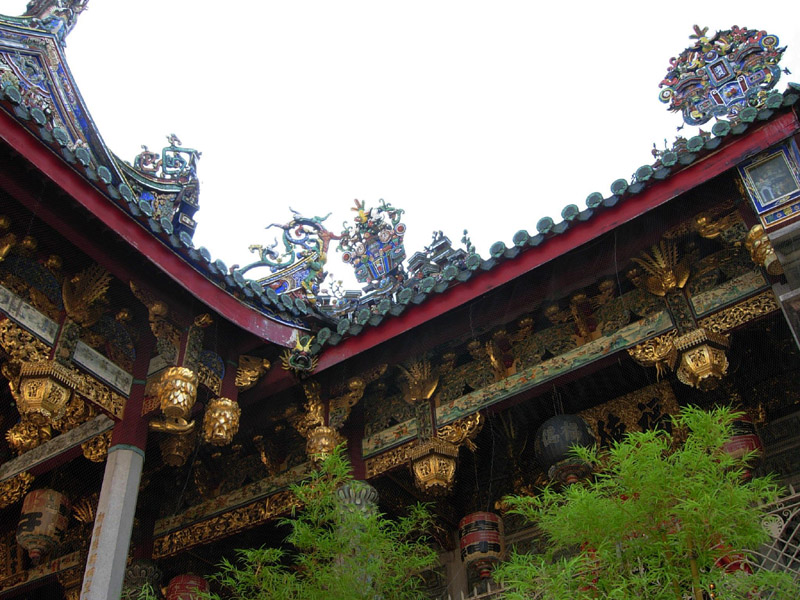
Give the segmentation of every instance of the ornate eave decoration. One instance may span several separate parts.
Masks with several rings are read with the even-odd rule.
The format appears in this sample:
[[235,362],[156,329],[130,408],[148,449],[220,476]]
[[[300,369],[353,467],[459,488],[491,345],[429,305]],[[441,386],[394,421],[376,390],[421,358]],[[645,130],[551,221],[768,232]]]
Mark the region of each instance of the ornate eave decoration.
[[783,267],[777,257],[773,247],[764,228],[761,224],[757,224],[750,229],[745,240],[745,247],[750,253],[752,259],[755,264],[765,269],[769,275],[775,276],[783,274]]
[[307,439],[306,452],[309,458],[316,462],[320,462],[332,454],[335,448],[340,444],[344,442],[344,438],[332,427],[322,425],[309,430]]
[[708,28],[700,28],[695,24],[694,34],[689,37],[696,42],[677,57],[670,60],[670,66],[665,77],[659,85],[662,89],[658,96],[661,101],[669,104],[669,110],[682,113],[684,121],[690,125],[701,125],[716,117],[735,118],[742,109],[749,107],[761,108],[766,101],[767,91],[773,88],[779,79],[781,71],[778,64],[786,47],[779,47],[778,37],[761,30],[755,30],[734,26],[729,30],[719,31],[713,36],[707,36]]
[[204,544],[233,535],[238,532],[264,523],[276,517],[287,513],[299,505],[295,497],[289,490],[282,490],[270,496],[231,510],[158,537],[154,538],[153,559],[161,559],[200,544]]
[[405,366],[401,365],[397,365],[401,372],[400,384],[403,391],[404,398],[407,403],[412,404],[422,401],[429,401],[438,387],[440,377],[437,371],[426,357],[409,363]]
[[[158,399],[163,417],[151,420],[148,427],[152,430],[170,434],[169,439],[161,439],[162,455],[166,463],[175,466],[183,465],[195,441],[195,420],[190,420],[197,397],[197,389],[201,379],[196,371],[186,366],[176,366],[165,369],[160,375],[158,380],[152,383],[150,392]],[[202,423],[202,440],[218,447],[229,444],[238,431],[241,409],[235,401],[225,397],[218,397],[211,400],[206,407]],[[190,364],[202,371],[200,347],[201,338],[197,337],[194,351],[189,352],[192,346],[189,342],[183,365]],[[209,389],[218,390],[221,383],[221,374],[215,374],[212,381],[207,380],[211,374],[209,369],[205,383],[214,383]],[[205,314],[197,318],[193,328],[200,329],[208,324],[209,320]],[[189,354],[194,354],[194,358],[189,362]]]
[[196,430],[192,428],[184,432],[178,432],[162,436],[159,442],[159,446],[163,462],[169,466],[178,467],[184,465],[194,450],[196,442]]
[[716,387],[727,372],[728,364],[726,353],[729,347],[729,340],[727,336],[716,332],[712,329],[701,327],[678,336],[674,330],[628,349],[629,355],[639,364],[646,367],[656,367],[659,378],[669,370],[675,370],[678,378],[684,384],[706,391]]
[[235,376],[235,384],[240,393],[255,386],[261,377],[265,375],[272,365],[269,360],[263,358],[245,355],[240,355]]
[[111,280],[111,275],[103,268],[98,265],[94,264],[72,278],[64,280],[62,287],[62,296],[65,310],[69,318],[82,327],[87,328],[95,324],[103,314],[107,301],[106,297]]
[[287,349],[280,357],[283,369],[291,372],[298,377],[304,377],[310,375],[316,367],[320,357],[315,355],[312,345],[315,337],[303,335],[297,340],[293,349]]
[[15,454],[19,455],[29,451],[39,446],[52,438],[53,432],[51,425],[47,423],[40,425],[35,424],[26,419],[21,419],[19,422],[11,427],[6,431],[5,438],[9,446]]
[[677,360],[677,351],[674,344],[674,339],[677,334],[677,330],[673,330],[665,334],[658,336],[632,347],[627,350],[630,356],[639,364],[646,367],[656,367],[658,378],[662,377],[669,371],[673,369]]
[[635,267],[627,272],[627,276],[637,287],[645,289],[652,294],[661,297],[676,289],[683,289],[689,278],[690,273],[685,257],[681,259],[676,242],[671,239],[666,239],[651,247],[650,252],[641,252],[639,257],[632,258],[633,262],[643,269],[644,273],[639,272]]
[[307,400],[304,405],[305,412],[292,420],[292,424],[295,428],[306,440],[306,454],[314,463],[319,463],[332,453],[336,447],[345,441],[343,437],[335,428],[326,423],[325,412],[325,405],[322,399],[320,383],[308,379],[302,386]]
[[112,432],[108,431],[93,438],[81,444],[82,451],[85,458],[92,462],[104,462],[107,457],[111,441]]

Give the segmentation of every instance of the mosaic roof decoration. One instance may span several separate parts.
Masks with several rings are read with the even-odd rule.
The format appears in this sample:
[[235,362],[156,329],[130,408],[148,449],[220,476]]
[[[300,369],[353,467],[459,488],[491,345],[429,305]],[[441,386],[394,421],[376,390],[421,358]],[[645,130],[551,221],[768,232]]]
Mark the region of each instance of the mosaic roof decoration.
[[694,45],[686,49],[676,58],[670,59],[670,66],[665,77],[658,86],[662,88],[658,98],[664,103],[669,103],[669,110],[682,113],[684,121],[690,125],[701,125],[716,117],[733,118],[745,107],[762,108],[768,97],[768,91],[774,87],[780,78],[781,71],[778,64],[786,47],[779,47],[779,38],[762,30],[755,30],[734,26],[729,30],[719,31],[712,37],[707,36],[708,27],[700,28],[695,24],[694,34],[689,37],[695,40]]
[[405,278],[402,263],[406,256],[403,241],[406,229],[401,220],[404,210],[394,207],[381,199],[378,207],[366,209],[364,201],[354,200],[355,206],[352,210],[356,212],[353,227],[345,223],[338,248],[342,253],[342,260],[353,267],[357,281],[367,284],[367,289],[387,290],[392,289]]
[[341,239],[326,228],[322,223],[330,216],[307,218],[290,208],[295,216],[286,224],[270,224],[266,229],[277,228],[282,229],[282,250],[277,250],[278,242],[277,238],[271,246],[255,245],[249,246],[249,250],[259,256],[258,260],[234,271],[242,276],[249,271],[260,269],[267,269],[269,274],[260,277],[256,280],[268,294],[276,300],[278,295],[286,294],[293,298],[314,300],[326,275],[324,270],[330,241]]

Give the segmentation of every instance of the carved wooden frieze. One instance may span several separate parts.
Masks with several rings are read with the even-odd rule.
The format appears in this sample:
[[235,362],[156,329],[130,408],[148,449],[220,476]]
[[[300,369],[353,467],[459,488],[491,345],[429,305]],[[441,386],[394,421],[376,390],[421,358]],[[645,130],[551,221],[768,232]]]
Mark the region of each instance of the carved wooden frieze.
[[105,415],[98,415],[92,419],[50,440],[18,457],[8,461],[0,466],[0,481],[10,478],[22,472],[27,471],[40,464],[62,453],[112,429],[115,421]]

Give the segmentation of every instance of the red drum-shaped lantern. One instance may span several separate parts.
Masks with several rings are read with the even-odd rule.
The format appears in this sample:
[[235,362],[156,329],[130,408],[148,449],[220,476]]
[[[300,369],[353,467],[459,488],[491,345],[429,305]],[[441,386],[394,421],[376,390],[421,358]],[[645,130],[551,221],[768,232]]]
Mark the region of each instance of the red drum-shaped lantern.
[[38,489],[28,493],[24,499],[16,536],[18,544],[27,551],[34,564],[38,564],[42,557],[52,551],[61,540],[62,536],[68,525],[70,510],[70,505],[66,496],[54,490],[48,489]]
[[209,583],[203,578],[199,576],[191,574],[186,574],[177,576],[171,579],[168,585],[166,593],[166,600],[200,600],[199,592],[210,592]]
[[504,553],[504,536],[503,521],[498,515],[488,512],[475,512],[464,517],[459,524],[460,543],[462,560],[468,565],[474,566],[478,571],[481,578],[489,578],[494,564],[500,561]]
[[[734,421],[731,426],[732,437],[724,444],[723,449],[726,453],[737,459],[741,458],[748,453],[756,452],[756,462],[763,453],[763,446],[759,436],[755,431],[755,427],[751,419],[746,415]],[[744,479],[748,479],[752,476],[749,470],[745,470],[744,475]]]

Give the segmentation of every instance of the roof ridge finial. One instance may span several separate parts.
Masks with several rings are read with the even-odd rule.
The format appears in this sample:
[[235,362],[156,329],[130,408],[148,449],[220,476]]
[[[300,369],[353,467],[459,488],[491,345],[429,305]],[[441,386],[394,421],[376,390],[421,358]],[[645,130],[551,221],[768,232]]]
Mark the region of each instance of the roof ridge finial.
[[44,29],[53,33],[62,45],[66,37],[74,27],[80,14],[87,9],[88,0],[30,0],[22,17],[29,17],[38,25]]

